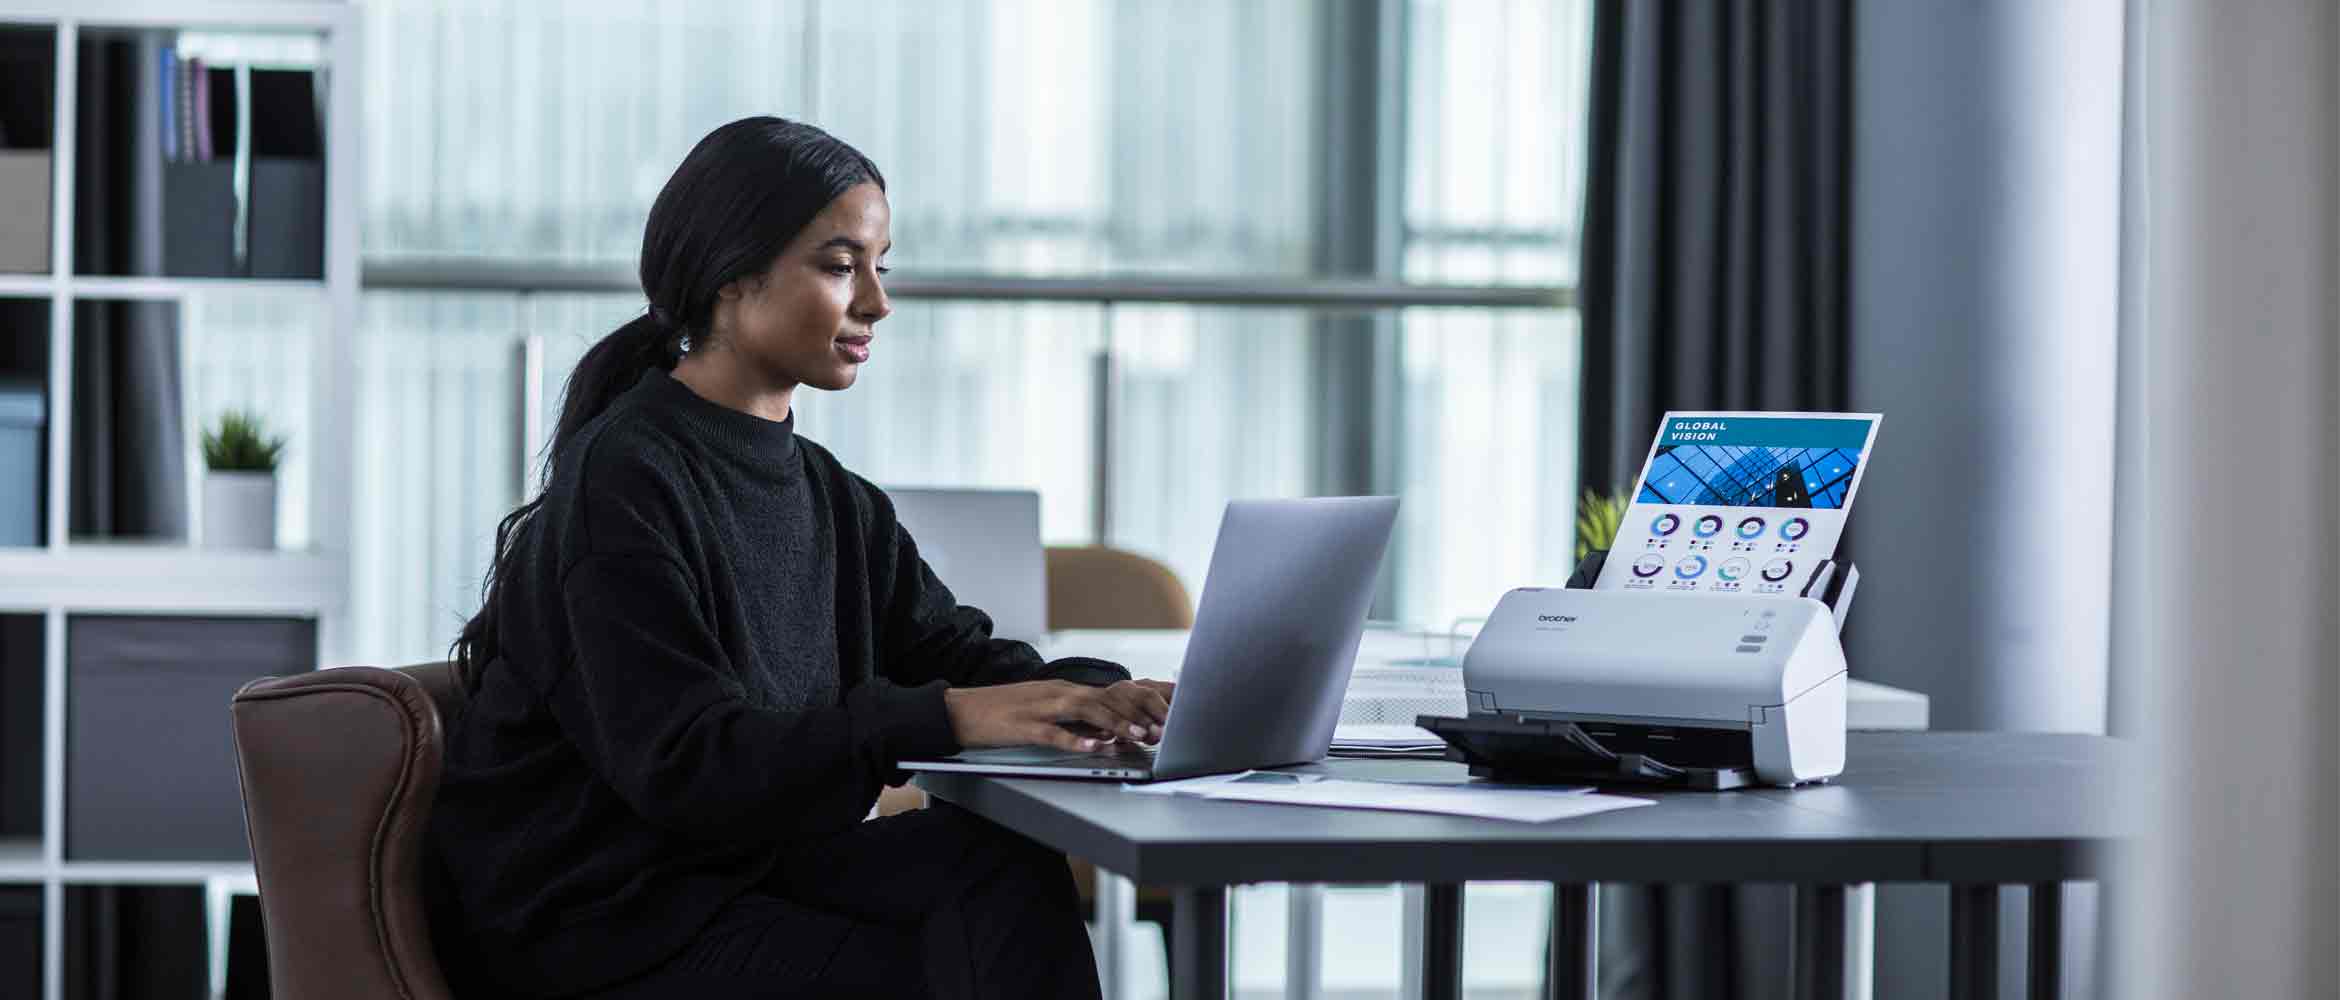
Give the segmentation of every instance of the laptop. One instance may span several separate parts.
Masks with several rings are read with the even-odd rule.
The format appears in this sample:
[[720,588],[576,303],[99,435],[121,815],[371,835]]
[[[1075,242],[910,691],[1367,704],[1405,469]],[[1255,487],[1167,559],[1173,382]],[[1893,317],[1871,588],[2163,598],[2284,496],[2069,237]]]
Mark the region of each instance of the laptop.
[[899,522],[909,531],[927,565],[950,590],[959,604],[981,609],[993,620],[993,636],[1039,644],[1046,630],[1045,556],[1041,540],[1040,494],[1029,490],[951,489],[887,489]]
[[1399,504],[1393,496],[1231,502],[1224,513],[1163,737],[1155,747],[1116,743],[1090,754],[1038,746],[976,749],[943,759],[903,761],[903,769],[1146,782],[1314,761],[1328,751]]

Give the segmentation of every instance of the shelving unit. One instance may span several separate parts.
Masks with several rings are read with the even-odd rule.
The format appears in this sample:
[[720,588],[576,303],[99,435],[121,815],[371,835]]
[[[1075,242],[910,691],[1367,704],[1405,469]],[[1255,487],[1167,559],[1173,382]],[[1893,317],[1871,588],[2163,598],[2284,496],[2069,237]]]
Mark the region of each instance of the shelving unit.
[[[252,891],[252,866],[237,859],[166,861],[81,855],[69,842],[69,720],[74,718],[76,652],[68,644],[77,623],[142,616],[185,616],[190,620],[314,622],[314,665],[347,660],[353,363],[358,321],[360,59],[359,12],[347,4],[290,0],[153,4],[129,0],[0,0],[0,30],[50,32],[53,40],[49,271],[0,274],[0,298],[47,303],[44,519],[38,547],[0,547],[0,615],[38,621],[38,685],[0,661],[0,707],[11,697],[40,700],[39,832],[0,829],[0,893],[39,890],[42,998],[67,1000],[67,887],[186,886],[205,892],[210,943],[212,991],[220,989],[221,932],[228,895]],[[321,279],[270,279],[76,274],[77,156],[81,133],[80,57],[86,41],[137,31],[313,41],[322,114],[323,229]],[[207,296],[292,295],[313,304],[320,319],[304,352],[309,362],[283,377],[306,382],[304,415],[295,420],[296,446],[306,452],[307,540],[297,549],[262,552],[72,538],[76,303],[122,301],[177,303],[182,327]],[[182,336],[180,384],[189,403],[192,348]],[[190,456],[196,428],[213,413],[183,413]],[[215,705],[218,733],[229,729],[226,699]],[[200,477],[201,461],[189,458],[188,475]],[[151,837],[175,836],[165,823]]]

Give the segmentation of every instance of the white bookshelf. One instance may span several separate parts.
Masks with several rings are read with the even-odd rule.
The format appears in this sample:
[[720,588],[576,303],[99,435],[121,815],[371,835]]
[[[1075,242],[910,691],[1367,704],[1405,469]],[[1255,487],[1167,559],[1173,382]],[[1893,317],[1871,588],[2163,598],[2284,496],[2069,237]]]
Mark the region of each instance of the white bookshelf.
[[[0,298],[47,303],[45,522],[38,547],[0,547],[0,614],[38,618],[41,623],[41,828],[38,836],[0,836],[0,887],[40,887],[43,930],[42,997],[63,1000],[67,885],[174,885],[202,887],[212,908],[213,991],[221,988],[219,933],[226,894],[252,891],[252,867],[241,862],[167,862],[67,857],[67,623],[91,615],[303,618],[316,621],[318,663],[347,662],[355,340],[358,335],[361,81],[360,11],[347,4],[293,0],[146,2],[135,0],[0,0],[0,29],[38,29],[54,33],[50,273],[0,275]],[[293,38],[315,55],[325,111],[323,265],[320,279],[260,279],[75,275],[77,57],[85,37],[127,29],[160,29],[272,40]],[[183,332],[206,296],[294,296],[316,307],[305,368],[284,377],[306,380],[305,411],[291,428],[306,455],[307,541],[297,549],[268,551],[211,549],[187,544],[130,544],[69,537],[76,303],[99,299],[179,303]],[[189,412],[182,415],[190,439],[213,414]],[[183,337],[183,364],[200,346]],[[191,457],[187,473],[200,478],[201,462]],[[190,531],[198,531],[199,511],[191,504]],[[217,722],[228,728],[227,704],[222,703]]]

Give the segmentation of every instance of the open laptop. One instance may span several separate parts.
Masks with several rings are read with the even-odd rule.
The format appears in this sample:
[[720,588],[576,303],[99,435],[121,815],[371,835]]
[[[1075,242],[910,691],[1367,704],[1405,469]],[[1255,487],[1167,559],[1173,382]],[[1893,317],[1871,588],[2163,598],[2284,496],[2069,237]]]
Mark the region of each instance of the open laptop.
[[1393,496],[1231,502],[1222,520],[1164,734],[1156,747],[1117,743],[1090,754],[1043,747],[976,748],[946,759],[904,761],[899,766],[911,771],[953,771],[1144,782],[1318,760],[1330,744],[1399,502]]
[[1030,490],[980,489],[889,489],[885,492],[892,502],[899,522],[908,530],[927,564],[960,604],[981,609],[992,619],[995,637],[1041,643],[1046,629],[1046,569],[1041,537],[1040,494]]

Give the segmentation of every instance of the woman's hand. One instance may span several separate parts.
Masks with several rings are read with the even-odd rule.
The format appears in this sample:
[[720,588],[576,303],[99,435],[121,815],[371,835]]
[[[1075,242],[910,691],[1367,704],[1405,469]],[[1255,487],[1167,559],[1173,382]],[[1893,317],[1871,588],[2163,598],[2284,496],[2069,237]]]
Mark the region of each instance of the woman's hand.
[[1047,745],[1073,751],[1096,751],[1111,738],[1152,743],[1160,739],[1173,685],[1157,681],[1123,681],[1101,688],[1060,680],[1046,680],[991,686],[947,689],[944,697],[956,739],[965,747]]

